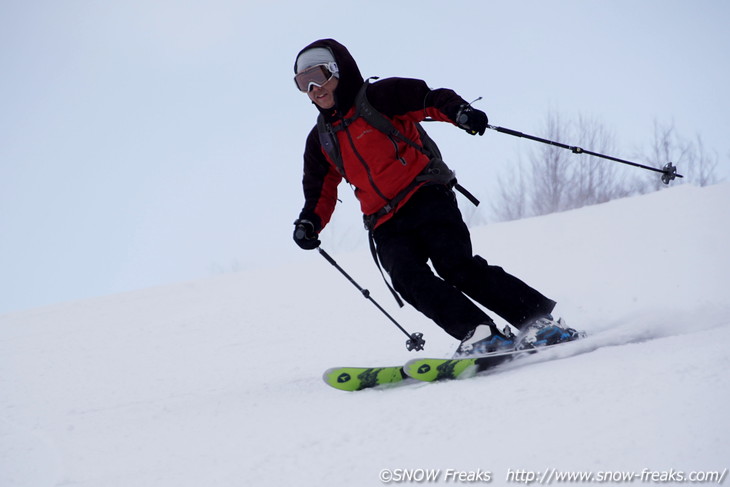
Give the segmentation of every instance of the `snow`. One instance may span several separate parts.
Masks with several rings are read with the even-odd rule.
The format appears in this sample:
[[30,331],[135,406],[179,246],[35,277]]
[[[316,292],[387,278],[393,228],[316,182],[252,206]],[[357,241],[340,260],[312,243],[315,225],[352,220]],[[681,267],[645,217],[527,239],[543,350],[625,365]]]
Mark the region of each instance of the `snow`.
[[730,256],[730,184],[702,188],[684,186],[560,214],[476,228],[473,233],[476,251],[559,301],[557,312],[571,325],[589,332],[586,340],[509,364],[495,372],[467,380],[347,393],[328,388],[321,380],[322,371],[334,365],[389,365],[419,356],[448,356],[457,344],[413,309],[396,310],[367,251],[332,256],[410,331],[424,332],[426,352],[406,352],[405,337],[315,252],[304,253],[298,265],[271,263],[262,269],[0,316],[0,487],[89,486],[99,487],[274,486],[379,486],[382,469],[442,469],[439,484],[467,483],[444,478],[445,469],[490,472],[492,485],[507,485],[510,471],[567,471],[722,471],[729,466],[730,426],[726,412],[730,391]]

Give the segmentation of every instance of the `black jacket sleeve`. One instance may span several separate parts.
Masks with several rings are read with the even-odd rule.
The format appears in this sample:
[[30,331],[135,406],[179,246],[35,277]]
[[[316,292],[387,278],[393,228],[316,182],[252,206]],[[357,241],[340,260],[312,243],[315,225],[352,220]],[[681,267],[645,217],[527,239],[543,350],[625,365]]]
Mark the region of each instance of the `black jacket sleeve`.
[[329,221],[334,210],[337,200],[337,188],[342,178],[333,165],[328,162],[321,148],[316,125],[310,132],[306,141],[304,156],[303,175],[302,182],[305,202],[299,218],[311,221],[318,233],[324,228]]
[[439,120],[455,123],[456,115],[460,107],[467,102],[452,90],[443,88],[431,90],[423,80],[407,78],[388,78],[377,82],[370,86],[367,93],[368,99],[375,109],[392,118],[409,114],[419,115],[420,120],[429,116]]

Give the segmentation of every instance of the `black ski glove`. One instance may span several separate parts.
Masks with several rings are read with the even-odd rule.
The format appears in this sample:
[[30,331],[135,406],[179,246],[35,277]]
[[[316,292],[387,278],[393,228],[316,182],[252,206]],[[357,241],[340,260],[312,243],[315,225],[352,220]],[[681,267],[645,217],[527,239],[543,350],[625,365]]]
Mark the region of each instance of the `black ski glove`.
[[299,219],[294,222],[295,227],[293,237],[296,244],[301,248],[305,250],[312,250],[320,246],[321,243],[315,230],[314,224],[308,220]]
[[461,106],[456,116],[456,122],[458,126],[472,135],[476,135],[477,133],[481,136],[485,133],[488,123],[488,118],[485,113],[466,104]]

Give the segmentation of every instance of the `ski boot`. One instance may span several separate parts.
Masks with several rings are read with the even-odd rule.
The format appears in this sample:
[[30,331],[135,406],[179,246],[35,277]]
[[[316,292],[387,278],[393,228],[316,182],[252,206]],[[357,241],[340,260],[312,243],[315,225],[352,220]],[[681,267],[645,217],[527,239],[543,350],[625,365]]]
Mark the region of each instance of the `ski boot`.
[[550,314],[533,321],[523,328],[516,340],[516,349],[520,350],[558,344],[575,340],[586,337],[586,333],[582,331],[578,331],[567,326],[561,318],[556,321]]
[[515,349],[515,336],[507,326],[503,332],[500,332],[494,323],[479,324],[475,329],[472,329],[462,341],[455,353],[453,358],[462,358],[483,355],[490,353],[502,351],[510,351]]

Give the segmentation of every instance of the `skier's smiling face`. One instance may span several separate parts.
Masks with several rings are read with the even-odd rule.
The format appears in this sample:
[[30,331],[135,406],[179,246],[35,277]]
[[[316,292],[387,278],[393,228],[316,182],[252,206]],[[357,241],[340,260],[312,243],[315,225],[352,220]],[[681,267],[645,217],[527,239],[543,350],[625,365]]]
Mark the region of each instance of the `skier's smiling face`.
[[338,79],[333,76],[325,83],[321,87],[313,85],[311,90],[308,91],[308,95],[311,101],[323,109],[331,109],[335,106],[334,92],[338,85]]

